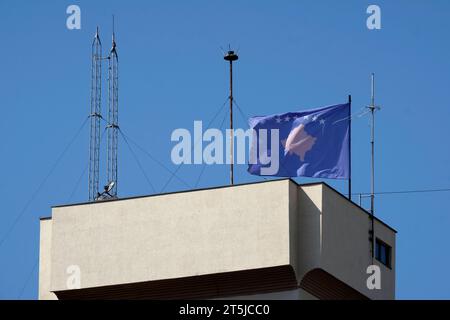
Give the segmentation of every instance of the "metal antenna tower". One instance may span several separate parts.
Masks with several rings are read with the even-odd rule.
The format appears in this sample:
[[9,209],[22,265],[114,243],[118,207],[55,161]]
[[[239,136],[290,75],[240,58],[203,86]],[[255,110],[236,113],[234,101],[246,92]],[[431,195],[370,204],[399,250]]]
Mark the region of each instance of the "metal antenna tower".
[[91,74],[91,108],[90,112],[91,124],[90,131],[89,174],[89,200],[92,201],[96,199],[99,188],[99,164],[100,142],[100,131],[101,109],[101,71],[102,47],[99,34],[98,26],[93,40],[92,47],[92,52],[91,59],[92,57]]
[[113,198],[117,197],[117,175],[118,168],[117,164],[118,154],[118,133],[119,129],[118,122],[118,57],[116,47],[114,25],[114,15],[113,18],[113,23],[112,46],[108,58],[109,63],[108,74],[108,116],[107,123],[108,121],[107,129],[108,133],[107,152],[107,177],[108,181],[105,190],[110,186],[111,186],[108,194]]

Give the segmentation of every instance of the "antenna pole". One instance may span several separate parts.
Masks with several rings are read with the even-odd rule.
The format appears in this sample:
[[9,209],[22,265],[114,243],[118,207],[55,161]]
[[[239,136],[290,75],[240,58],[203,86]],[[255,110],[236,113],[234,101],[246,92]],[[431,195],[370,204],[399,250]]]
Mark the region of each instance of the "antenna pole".
[[234,153],[233,136],[234,138],[233,131],[233,67],[233,61],[237,61],[239,56],[234,53],[235,52],[230,50],[224,57],[224,60],[229,61],[230,71],[230,94],[229,98],[230,106],[230,158],[230,184],[233,185],[234,183],[234,169],[233,165],[234,161]]
[[374,241],[375,237],[374,232],[374,216],[375,210],[374,212],[375,180],[374,169],[375,165],[374,154],[374,146],[375,116],[375,111],[379,109],[375,104],[375,76],[373,72],[371,75],[371,102],[369,107],[368,107],[371,113],[371,137],[370,141],[371,147],[371,192],[370,196],[371,202],[371,206],[370,210],[371,216],[371,229],[369,232],[369,239],[371,243],[371,247],[372,261],[374,257]]
[[94,35],[92,46],[91,57],[92,61],[91,68],[91,85],[90,118],[91,118],[90,137],[89,166],[89,200],[94,201],[97,197],[99,189],[99,164],[100,142],[100,129],[101,109],[101,71],[102,47],[99,35],[99,30],[97,26],[95,37]]
[[371,112],[371,210],[372,216],[374,213],[374,139],[375,117],[375,105],[374,98],[375,92],[374,73],[372,73],[371,76],[371,104],[369,108],[370,108]]

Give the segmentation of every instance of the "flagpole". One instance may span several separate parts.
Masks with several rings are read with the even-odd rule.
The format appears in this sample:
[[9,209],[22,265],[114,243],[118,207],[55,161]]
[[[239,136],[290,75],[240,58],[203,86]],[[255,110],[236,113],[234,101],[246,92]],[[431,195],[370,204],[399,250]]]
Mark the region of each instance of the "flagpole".
[[233,61],[239,60],[238,59],[238,55],[234,53],[235,52],[230,50],[224,57],[224,60],[229,61],[230,71],[230,94],[229,98],[230,106],[230,157],[230,184],[233,185],[234,183],[234,170],[233,166],[234,158],[233,152],[234,154],[233,137],[234,137],[233,130],[233,75],[232,71]]
[[348,95],[349,113],[349,170],[348,189],[348,197],[350,201],[352,198],[351,178],[351,103],[352,99],[351,95]]

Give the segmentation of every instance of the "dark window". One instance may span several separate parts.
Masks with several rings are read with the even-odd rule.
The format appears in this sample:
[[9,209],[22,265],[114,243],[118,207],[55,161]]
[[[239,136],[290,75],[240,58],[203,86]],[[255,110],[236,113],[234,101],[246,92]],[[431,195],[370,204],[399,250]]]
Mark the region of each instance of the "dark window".
[[386,266],[390,268],[391,266],[391,247],[379,239],[377,237],[376,241],[375,254],[375,258],[380,262]]

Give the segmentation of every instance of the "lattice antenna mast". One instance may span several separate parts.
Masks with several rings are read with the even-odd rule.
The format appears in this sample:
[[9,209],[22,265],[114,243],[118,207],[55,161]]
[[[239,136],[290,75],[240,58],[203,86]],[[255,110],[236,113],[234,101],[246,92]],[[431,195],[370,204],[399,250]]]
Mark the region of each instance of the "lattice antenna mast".
[[99,189],[99,167],[100,145],[100,131],[101,109],[101,75],[102,47],[99,34],[98,26],[93,40],[91,57],[92,61],[91,68],[91,98],[90,121],[91,125],[90,130],[89,175],[89,200],[94,201],[97,197]]
[[108,133],[107,152],[107,173],[108,185],[104,188],[111,187],[107,194],[113,198],[117,197],[118,158],[118,135],[119,131],[118,120],[118,58],[115,39],[114,22],[114,16],[113,19],[113,25],[112,46],[108,58],[109,63],[108,74],[108,124],[107,129]]

